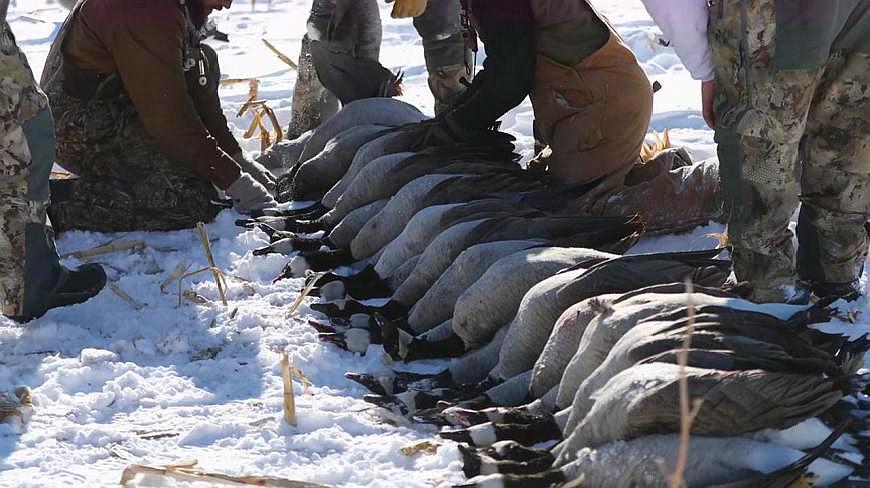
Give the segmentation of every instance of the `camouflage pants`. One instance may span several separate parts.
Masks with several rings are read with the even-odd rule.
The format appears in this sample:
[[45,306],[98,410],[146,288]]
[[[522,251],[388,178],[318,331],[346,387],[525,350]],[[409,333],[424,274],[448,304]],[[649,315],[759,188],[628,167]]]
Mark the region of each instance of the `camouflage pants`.
[[62,80],[56,80],[45,88],[55,113],[55,127],[57,135],[57,163],[74,174],[76,178],[51,180],[52,199],[49,214],[57,232],[75,229],[105,232],[145,230],[167,231],[193,227],[198,222],[210,222],[221,209],[213,203],[218,194],[211,183],[197,176],[186,165],[167,159],[144,128],[132,102],[122,89],[110,96],[96,96],[88,100],[83,100],[64,93]]
[[[466,49],[461,29],[459,0],[430,0],[425,13],[412,21],[423,41],[425,61],[429,74],[428,82],[435,101],[435,110],[439,113],[449,107],[464,90],[460,78],[467,77],[466,64],[470,62],[470,52]],[[377,60],[379,56],[382,32],[379,8],[376,0],[314,0],[308,22],[310,31],[314,31],[327,38],[313,40],[327,40],[337,49],[351,53],[356,56]],[[292,139],[318,126],[340,109],[339,100],[324,87],[318,79],[311,56],[311,36],[307,34],[303,37],[298,66],[298,75],[293,95],[291,120],[286,138]]]
[[[780,301],[787,297],[788,289],[799,280],[809,285],[853,283],[860,275],[867,254],[868,240],[864,225],[870,214],[870,55],[865,42],[870,36],[868,1],[857,1],[846,22],[827,39],[804,39],[798,42],[784,19],[783,3],[771,0],[714,1],[709,32],[717,69],[718,92],[716,140],[719,144],[721,181],[736,278],[752,283],[754,300]],[[804,67],[795,62],[801,41],[825,54],[813,62],[811,49],[804,50],[807,62]],[[801,208],[797,231],[799,246],[797,262],[789,222],[799,203]],[[789,43],[777,42],[780,38],[789,39]],[[805,29],[805,37],[814,31]]]
[[0,152],[0,222],[0,313],[11,317],[27,318],[40,315],[47,309],[53,295],[64,276],[50,231],[46,224],[46,209],[49,198],[48,180],[53,161],[53,128],[44,95],[40,91],[25,58],[18,48],[6,21],[0,18],[0,144],[3,148]]

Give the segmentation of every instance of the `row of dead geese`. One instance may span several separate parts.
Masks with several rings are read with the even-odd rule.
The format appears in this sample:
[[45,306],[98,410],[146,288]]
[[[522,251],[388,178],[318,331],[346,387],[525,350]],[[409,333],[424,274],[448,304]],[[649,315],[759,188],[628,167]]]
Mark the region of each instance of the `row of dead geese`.
[[[268,232],[273,243],[255,254],[296,253],[278,279],[354,264],[352,274],[318,273],[312,292],[323,301],[310,307],[330,317],[329,323],[311,322],[322,340],[361,354],[377,343],[395,359],[455,358],[443,372],[428,375],[396,371],[389,375],[347,374],[373,392],[364,399],[403,419],[442,426],[441,437],[458,441],[471,487],[631,487],[668,486],[668,466],[674,466],[680,441],[679,378],[684,373],[692,399],[702,400],[693,424],[684,477],[688,487],[788,487],[812,479],[816,486],[867,486],[844,478],[870,475],[870,468],[853,452],[867,450],[865,402],[861,396],[869,377],[858,375],[869,342],[863,337],[853,341],[809,327],[830,320],[834,312],[823,303],[807,306],[751,303],[721,290],[731,265],[712,251],[621,256],[643,232],[676,230],[713,217],[706,201],[682,214],[648,211],[641,220],[599,210],[596,216],[575,212],[586,188],[553,188],[518,167],[510,139],[496,131],[470,144],[418,149],[420,111],[394,99],[370,99],[352,103],[314,132],[276,147],[260,160],[273,168],[291,168],[278,184],[284,200],[314,200],[313,206],[238,222]],[[676,180],[715,188],[715,164],[689,164],[683,151],[665,151],[637,172],[681,173]],[[794,439],[781,433],[802,423],[822,434]],[[679,350],[691,330],[686,369],[678,367]],[[684,280],[694,283],[694,292],[687,294]],[[666,209],[675,202],[658,201],[655,206]]]

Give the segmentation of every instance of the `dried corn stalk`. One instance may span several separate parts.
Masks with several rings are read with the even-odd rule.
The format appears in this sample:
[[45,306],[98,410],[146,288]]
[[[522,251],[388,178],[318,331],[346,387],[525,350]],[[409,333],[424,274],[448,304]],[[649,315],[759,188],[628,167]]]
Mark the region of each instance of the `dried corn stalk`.
[[262,41],[266,46],[270,50],[283,62],[292,68],[292,69],[297,70],[298,68],[297,64],[290,58],[280,51],[272,44],[267,40],[263,37]]
[[112,242],[85,250],[68,253],[61,256],[63,258],[74,258],[80,260],[106,254],[131,250],[140,250],[145,248],[145,242],[136,240],[138,241],[122,241]]
[[420,453],[431,454],[436,454],[440,446],[440,444],[427,440],[426,440],[404,447],[400,450],[403,455],[409,457],[415,454]]
[[175,282],[179,280],[187,273],[190,268],[191,264],[182,262],[178,264],[173,272],[161,283],[160,288],[161,292],[166,293],[166,287]]
[[306,285],[291,306],[286,315],[286,318],[290,318],[296,311],[305,299],[311,292],[315,286],[318,280],[322,274],[318,273],[312,275]]
[[205,226],[201,221],[197,225],[197,229],[204,251],[207,261],[212,272],[223,305],[227,307],[228,303],[226,298],[225,289],[226,285],[222,273],[216,265],[214,261],[213,255]]
[[655,143],[651,145],[645,141],[641,148],[640,158],[644,162],[652,160],[659,154],[672,147],[669,135],[669,129],[665,129],[661,135],[654,131],[652,133],[655,139]]
[[233,476],[201,469],[194,467],[199,463],[194,460],[163,466],[152,466],[137,464],[132,464],[123,471],[120,484],[126,485],[134,481],[137,475],[161,476],[178,480],[233,485],[246,485],[273,488],[330,488],[325,485],[266,476],[251,475],[247,476]]
[[[251,138],[258,130],[261,143],[261,151],[265,151],[275,143],[279,142],[284,136],[283,130],[273,109],[263,100],[257,100],[250,98],[240,109],[237,115],[239,117],[244,116],[248,111],[252,111],[253,117],[251,122],[243,135],[245,139]],[[263,121],[264,117],[268,119],[274,130],[274,137]]]
[[248,83],[249,87],[248,100],[254,100],[258,98],[259,84],[259,80],[256,78],[232,78],[230,79],[225,79],[220,81],[219,86],[221,87],[225,87],[241,83]]
[[139,311],[143,309],[145,306],[135,300],[128,294],[115,282],[109,281],[107,284],[108,288],[117,296],[122,300],[131,306],[134,310]]
[[20,387],[11,392],[0,392],[0,423],[12,418],[18,418],[21,422],[25,422],[28,412],[32,407],[32,394],[30,389],[26,387]]
[[283,404],[284,420],[291,426],[297,426],[297,421],[295,405],[295,396],[292,381],[292,373],[288,355],[286,352],[282,354],[281,363],[283,386]]

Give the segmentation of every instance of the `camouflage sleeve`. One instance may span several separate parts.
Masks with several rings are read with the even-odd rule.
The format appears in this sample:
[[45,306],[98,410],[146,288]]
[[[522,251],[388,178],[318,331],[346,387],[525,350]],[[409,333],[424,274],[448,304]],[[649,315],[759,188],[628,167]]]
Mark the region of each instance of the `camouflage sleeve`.
[[0,144],[2,144],[2,161],[0,161],[0,176],[24,175],[30,158],[29,152],[23,133],[22,124],[47,107],[47,100],[38,87],[26,59],[17,46],[13,35],[7,22],[3,19],[0,23],[0,88]]
[[191,165],[194,171],[224,190],[240,176],[240,169],[233,159],[223,151],[204,125],[189,94],[183,67],[182,52],[184,25],[180,15],[172,17],[153,15],[116,25],[109,40],[108,48],[112,55],[125,88],[132,100],[148,133],[154,138],[161,150],[170,159]]

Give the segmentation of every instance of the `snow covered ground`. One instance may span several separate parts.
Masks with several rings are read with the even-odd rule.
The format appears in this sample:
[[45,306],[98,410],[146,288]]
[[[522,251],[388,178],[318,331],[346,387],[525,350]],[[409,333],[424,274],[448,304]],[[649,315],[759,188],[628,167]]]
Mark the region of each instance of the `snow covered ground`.
[[[399,449],[432,436],[421,428],[390,425],[362,400],[363,389],[342,377],[345,371],[375,371],[389,367],[379,347],[374,346],[362,357],[317,342],[315,332],[305,324],[311,313],[304,304],[292,318],[285,315],[299,291],[301,280],[270,283],[289,258],[252,256],[250,250],[268,243],[263,234],[234,227],[235,213],[226,210],[208,228],[218,265],[229,277],[228,307],[221,306],[216,288],[208,274],[188,279],[184,285],[206,301],[179,305],[176,287],[161,293],[160,284],[180,263],[198,269],[207,265],[194,231],[113,235],[74,232],[63,235],[58,244],[62,253],[91,248],[112,239],[145,241],[146,248],[99,257],[115,283],[143,307],[138,311],[107,289],[88,303],[51,312],[23,327],[0,317],[0,392],[21,384],[33,388],[35,411],[28,426],[0,424],[0,486],[114,486],[130,459],[158,465],[196,458],[202,467],[230,474],[261,474],[341,486],[398,487],[439,487],[463,480],[458,451],[445,442],[436,454],[402,455]],[[227,78],[259,78],[261,97],[268,99],[285,125],[289,116],[289,95],[296,74],[262,46],[264,37],[295,59],[311,0],[260,0],[255,5],[239,0],[231,10],[214,15],[221,29],[230,34],[230,44],[215,43]],[[671,128],[672,140],[689,147],[698,160],[715,155],[712,136],[700,116],[698,90],[671,50],[658,43],[658,32],[637,0],[601,0],[596,2],[639,56],[651,77],[665,86],[657,95],[653,129]],[[432,108],[420,42],[409,21],[391,20],[386,5],[382,60],[388,67],[405,70],[406,100],[431,114]],[[13,0],[8,20],[37,75],[65,13],[53,0]],[[313,384],[297,397],[299,426],[293,429],[281,421],[282,394],[279,359],[283,350]],[[722,230],[713,224],[688,234],[644,240],[633,251],[700,249],[714,245],[708,233]],[[530,156],[532,111],[527,101],[504,118],[503,128],[515,134],[524,156]],[[865,299],[847,309],[856,311],[854,325],[838,322],[825,327],[857,336],[870,330],[870,303]],[[222,90],[228,116],[240,136],[250,120],[234,116],[247,94],[246,84]],[[138,481],[141,486],[176,486],[152,477]],[[436,370],[440,363],[414,364],[415,370]],[[790,436],[808,435],[812,425]],[[247,149],[257,151],[257,141],[248,141]]]

